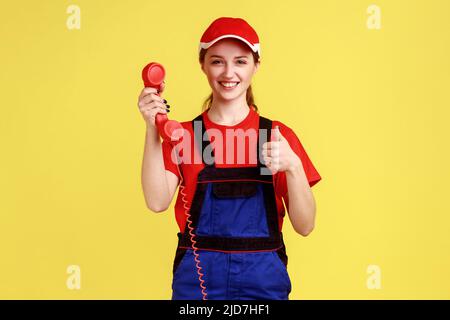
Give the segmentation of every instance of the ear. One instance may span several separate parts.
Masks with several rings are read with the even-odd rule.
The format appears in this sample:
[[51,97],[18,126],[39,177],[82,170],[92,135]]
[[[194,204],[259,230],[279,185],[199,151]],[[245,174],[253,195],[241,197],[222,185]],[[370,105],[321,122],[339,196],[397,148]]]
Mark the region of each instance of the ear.
[[260,64],[260,62],[259,61],[255,63],[255,68],[253,74],[254,74],[258,71]]
[[200,62],[202,72],[205,74],[206,74],[205,70],[204,69],[204,63],[202,63]]

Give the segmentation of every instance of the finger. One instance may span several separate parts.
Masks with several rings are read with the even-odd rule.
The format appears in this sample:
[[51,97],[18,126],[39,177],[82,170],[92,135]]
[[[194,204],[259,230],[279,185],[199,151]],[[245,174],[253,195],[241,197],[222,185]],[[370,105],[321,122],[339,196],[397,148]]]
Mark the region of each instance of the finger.
[[273,157],[268,156],[264,158],[263,158],[267,167],[273,171],[278,165],[277,160]]
[[141,103],[139,102],[144,101],[144,103],[148,103],[152,101],[152,100],[156,101],[160,101],[163,99],[158,96],[152,93],[148,93],[148,94],[143,95],[138,98],[138,103]]
[[151,109],[145,108],[140,111],[145,115],[147,115],[154,116],[159,113],[166,113],[165,111],[161,110],[155,110]]
[[278,154],[272,154],[271,157],[271,163],[279,165],[280,163],[280,159]]
[[165,100],[158,96],[153,94],[150,94],[145,96],[140,99],[139,104],[142,106],[146,104],[149,104],[154,101],[160,104],[164,104],[164,102]]
[[164,105],[165,106],[162,106],[159,108],[165,111],[170,112],[170,108]]
[[155,100],[151,97],[150,96],[146,96],[139,101],[138,106],[139,107],[149,107],[158,106],[166,108],[170,108],[170,106],[165,103],[166,100],[161,101],[159,100]]
[[141,92],[139,97],[141,98],[142,97],[152,93],[157,93],[157,89],[152,87],[144,87]]
[[265,166],[270,170],[272,174],[274,174],[278,171],[277,170],[273,163],[272,164],[272,159],[270,158],[268,158],[267,161],[265,159]]
[[157,101],[163,103],[164,103],[165,99],[164,99],[158,95],[154,93],[151,93],[147,96],[145,97],[150,97],[152,100]]
[[[145,107],[141,107],[140,110],[142,112],[147,112],[151,111],[156,114],[156,113],[160,112],[165,113],[170,112],[170,110],[169,108],[165,108],[160,106],[143,106]],[[153,110],[156,109],[158,110]]]
[[267,149],[262,151],[262,155],[268,157],[272,157],[274,152],[273,153],[273,149]]
[[158,88],[149,87],[145,87],[142,91],[140,96],[139,99],[148,95],[153,95],[157,97],[161,97],[157,94],[159,93]]
[[263,156],[264,161],[266,161],[270,163],[271,164],[279,164],[280,162],[281,161],[277,158],[272,156]]
[[264,156],[275,157],[279,157],[280,151],[278,147],[274,148],[268,149],[262,151],[262,155]]
[[276,157],[278,158],[280,154],[280,146],[278,141],[270,150],[270,154],[272,157]]
[[269,142],[264,145],[263,144],[263,149],[261,150],[271,150],[280,148],[280,142],[278,141],[272,141],[274,142]]
[[166,113],[170,112],[170,109],[168,108],[163,107],[159,106],[158,105],[156,109],[158,109],[154,112],[159,113]]

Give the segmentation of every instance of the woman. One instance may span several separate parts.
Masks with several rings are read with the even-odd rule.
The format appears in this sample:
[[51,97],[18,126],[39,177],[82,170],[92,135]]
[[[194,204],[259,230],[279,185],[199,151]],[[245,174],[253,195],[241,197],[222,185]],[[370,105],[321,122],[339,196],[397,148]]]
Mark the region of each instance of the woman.
[[160,142],[155,123],[155,114],[170,112],[170,106],[151,88],[144,88],[139,98],[139,108],[147,124],[147,132],[142,172],[142,183],[147,205],[154,212],[164,212],[169,206],[179,183],[182,182],[175,206],[176,219],[179,226],[178,243],[173,269],[172,299],[217,299],[226,300],[267,299],[287,299],[291,290],[291,284],[287,270],[287,257],[281,231],[285,211],[282,200],[284,199],[294,229],[305,237],[313,230],[315,215],[315,201],[310,188],[321,179],[294,132],[282,123],[260,116],[252,94],[251,81],[260,64],[260,49],[258,36],[253,28],[243,19],[223,17],[212,22],[200,40],[199,61],[213,92],[204,104],[204,111],[193,120],[181,123],[185,131],[183,142],[174,146],[167,141]]

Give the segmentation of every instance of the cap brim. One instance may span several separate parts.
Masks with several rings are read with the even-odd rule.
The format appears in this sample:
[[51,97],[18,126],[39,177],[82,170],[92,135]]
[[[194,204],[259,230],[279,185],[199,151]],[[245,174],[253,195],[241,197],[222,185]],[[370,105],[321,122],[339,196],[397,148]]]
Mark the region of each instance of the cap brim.
[[258,53],[259,56],[260,54],[260,47],[259,43],[253,45],[245,39],[239,36],[231,34],[227,35],[223,35],[217,38],[210,42],[201,42],[199,46],[199,51],[202,49],[207,49],[213,45],[220,40],[224,39],[225,38],[234,38],[242,41],[248,45],[251,49],[253,52]]

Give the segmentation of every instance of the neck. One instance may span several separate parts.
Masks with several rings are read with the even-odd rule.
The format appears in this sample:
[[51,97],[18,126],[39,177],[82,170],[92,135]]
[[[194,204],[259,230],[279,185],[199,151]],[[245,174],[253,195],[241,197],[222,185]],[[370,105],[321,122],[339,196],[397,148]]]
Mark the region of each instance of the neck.
[[244,120],[250,111],[250,108],[246,101],[241,99],[238,101],[218,101],[213,98],[213,102],[208,112],[208,116],[210,120],[218,124],[223,125],[234,125]]

